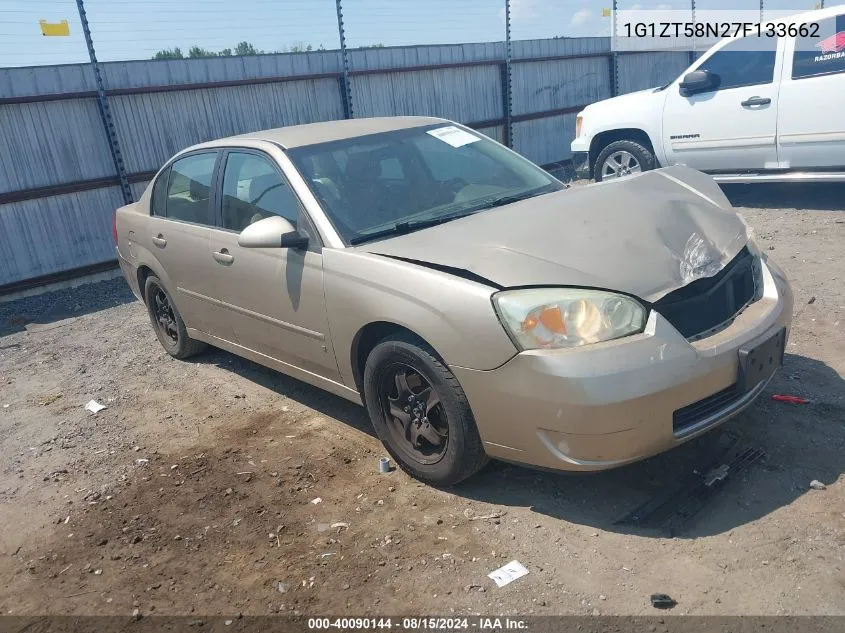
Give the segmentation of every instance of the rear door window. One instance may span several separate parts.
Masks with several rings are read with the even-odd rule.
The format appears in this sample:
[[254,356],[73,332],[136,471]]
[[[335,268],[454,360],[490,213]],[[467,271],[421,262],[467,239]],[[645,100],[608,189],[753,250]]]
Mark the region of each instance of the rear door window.
[[835,74],[845,72],[845,14],[816,22],[819,28],[816,33],[812,24],[806,25],[812,29],[807,37],[796,37],[792,68],[792,79],[800,79],[822,75]]
[[173,162],[168,183],[166,202],[166,214],[168,218],[198,224],[214,226],[214,214],[211,202],[211,188],[217,156],[217,152],[191,155]]

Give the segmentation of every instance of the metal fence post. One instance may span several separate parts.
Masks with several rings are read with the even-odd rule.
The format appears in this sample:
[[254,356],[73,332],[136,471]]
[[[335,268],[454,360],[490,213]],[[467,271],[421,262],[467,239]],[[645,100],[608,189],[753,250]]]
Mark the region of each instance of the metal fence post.
[[95,52],[83,0],[76,0],[77,7],[90,60],[96,83],[99,111],[109,144],[110,150],[119,181],[125,205],[131,203],[133,199],[116,131],[110,110],[106,91],[98,61]]
[[610,63],[610,89],[611,97],[615,97],[619,94],[618,67],[618,59],[616,35],[617,10],[618,6],[617,0],[613,0],[611,12],[611,53],[609,61]]
[[503,138],[505,145],[512,148],[513,144],[512,113],[512,72],[511,64],[512,56],[511,33],[510,0],[505,0],[505,59],[503,79],[504,115],[505,120]]
[[[689,52],[689,63],[690,65],[695,62],[696,58],[696,44],[694,36],[692,40],[693,44],[691,49]],[[691,0],[691,22],[695,25],[695,19],[696,7],[695,0]]]
[[341,0],[336,0],[337,19],[342,60],[342,72],[339,79],[344,115],[346,119],[354,118],[351,91],[349,79],[349,59],[346,45],[345,32],[343,22]]

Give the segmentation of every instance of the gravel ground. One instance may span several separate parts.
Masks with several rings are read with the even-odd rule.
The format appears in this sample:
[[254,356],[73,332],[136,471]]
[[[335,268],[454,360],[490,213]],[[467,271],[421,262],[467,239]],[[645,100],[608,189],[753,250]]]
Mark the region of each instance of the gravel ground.
[[[845,278],[843,188],[794,188],[735,187],[727,191],[754,228],[760,245],[787,270],[796,294],[796,313],[785,365],[756,406],[720,429],[672,452],[623,469],[595,475],[547,473],[496,463],[457,489],[443,491],[420,485],[400,471],[378,475],[376,461],[383,453],[362,408],[224,352],[212,350],[189,362],[174,361],[159,347],[143,309],[120,279],[0,305],[0,613],[159,614],[371,613],[642,614],[651,612],[650,593],[667,592],[679,602],[672,614],[845,614],[845,498],[840,480],[845,452]],[[731,480],[673,537],[660,530],[619,525],[617,519],[708,462],[706,456],[733,442],[763,450],[767,456]],[[531,572],[503,588],[496,588],[486,573],[516,558]],[[803,396],[812,402],[803,406],[772,402],[772,392]],[[83,409],[90,398],[108,406],[95,415]],[[811,489],[813,479],[826,489]]]

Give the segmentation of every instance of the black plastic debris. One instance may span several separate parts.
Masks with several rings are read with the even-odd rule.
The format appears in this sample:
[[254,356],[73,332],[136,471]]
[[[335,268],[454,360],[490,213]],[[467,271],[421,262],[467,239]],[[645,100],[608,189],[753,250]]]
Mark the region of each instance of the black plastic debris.
[[737,442],[731,447],[708,460],[705,466],[696,469],[689,475],[680,479],[677,484],[668,486],[655,496],[616,521],[616,525],[626,525],[665,530],[671,535],[675,535],[695,516],[704,508],[709,500],[724,486],[726,481],[746,469],[765,455],[764,451],[750,447],[739,447]]
[[650,596],[652,607],[659,609],[670,609],[676,606],[677,602],[667,594],[661,593],[655,593]]

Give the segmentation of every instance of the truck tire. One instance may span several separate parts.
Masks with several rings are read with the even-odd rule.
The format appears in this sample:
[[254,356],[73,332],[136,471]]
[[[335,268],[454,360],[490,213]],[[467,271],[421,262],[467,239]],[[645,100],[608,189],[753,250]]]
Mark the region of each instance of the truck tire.
[[594,167],[594,178],[596,182],[654,169],[657,163],[653,151],[641,144],[632,140],[619,140],[611,143],[604,147],[597,157]]

